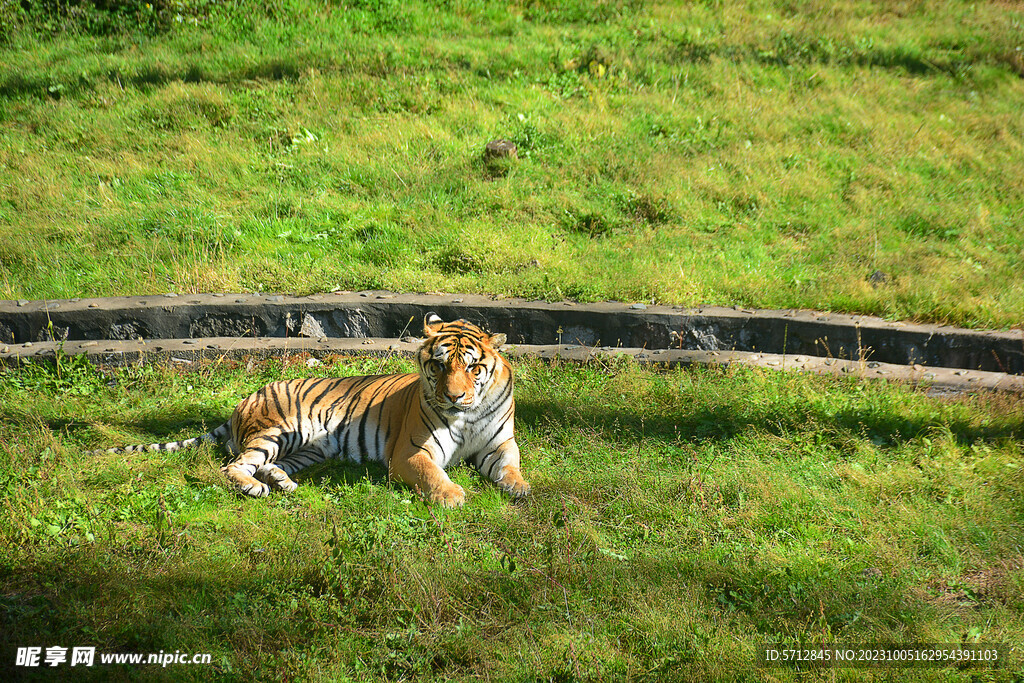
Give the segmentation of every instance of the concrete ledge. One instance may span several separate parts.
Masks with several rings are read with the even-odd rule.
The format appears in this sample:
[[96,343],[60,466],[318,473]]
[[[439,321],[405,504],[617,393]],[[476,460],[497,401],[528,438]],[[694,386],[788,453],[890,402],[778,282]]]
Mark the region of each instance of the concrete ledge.
[[383,353],[392,345],[405,352],[397,338],[420,334],[423,316],[432,311],[447,319],[466,318],[494,332],[504,332],[519,349],[573,359],[580,355],[615,353],[632,355],[642,362],[693,363],[740,363],[816,372],[831,372],[946,384],[964,389],[994,387],[1017,390],[1024,367],[1024,330],[980,331],[800,310],[759,310],[715,307],[691,308],[615,303],[543,302],[469,295],[426,295],[370,291],[300,296],[246,294],[165,295],[38,301],[0,301],[0,362],[52,355],[62,340],[65,354],[83,353],[102,363],[136,362],[140,358],[164,356],[184,362],[200,357],[294,352],[323,353]]
[[[956,392],[982,389],[1024,393],[1024,376],[1003,373],[949,368],[932,368],[808,356],[734,351],[714,351],[663,349],[652,350],[633,347],[585,347],[578,345],[508,345],[502,351],[511,358],[532,356],[551,361],[586,362],[628,357],[643,365],[666,367],[697,365],[742,366],[827,375],[840,375],[926,385],[935,390]],[[312,358],[323,358],[333,355],[349,355],[383,357],[391,354],[411,357],[418,347],[418,342],[384,338],[338,339],[268,338],[221,338],[163,340],[40,342],[0,347],[0,364],[7,365],[53,359],[59,350],[68,355],[84,355],[94,363],[113,366],[151,362],[190,364],[206,359],[270,358],[290,354],[307,355]]]

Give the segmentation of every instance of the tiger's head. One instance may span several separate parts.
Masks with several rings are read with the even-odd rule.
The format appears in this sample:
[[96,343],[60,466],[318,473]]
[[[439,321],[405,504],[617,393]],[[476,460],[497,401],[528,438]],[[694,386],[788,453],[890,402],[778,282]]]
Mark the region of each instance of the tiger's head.
[[503,387],[511,378],[511,369],[496,351],[506,342],[506,334],[491,335],[472,323],[462,320],[446,323],[434,313],[428,313],[424,321],[424,331],[426,338],[416,355],[427,401],[441,413],[452,415],[474,410],[486,402],[492,390]]

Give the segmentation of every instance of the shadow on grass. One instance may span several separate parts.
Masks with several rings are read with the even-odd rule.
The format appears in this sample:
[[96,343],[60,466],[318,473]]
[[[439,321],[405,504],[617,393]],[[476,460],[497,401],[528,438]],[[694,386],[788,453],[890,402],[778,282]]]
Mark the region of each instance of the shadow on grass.
[[351,487],[362,481],[366,481],[376,486],[386,486],[389,482],[386,467],[381,463],[374,462],[358,463],[342,460],[328,460],[311,466],[297,472],[292,477],[300,486],[304,483],[314,481],[322,485]]
[[139,419],[133,420],[107,420],[108,424],[127,430],[142,431],[155,436],[158,440],[166,436],[166,440],[176,440],[175,434],[186,433],[183,438],[202,435],[222,425],[230,416],[230,412],[218,413],[191,406],[184,409],[175,409],[171,412],[154,412]]
[[[5,587],[0,599],[0,626],[7,642],[0,649],[0,677],[4,680],[54,680],[54,674],[75,673],[74,680],[208,680],[211,674],[230,681],[233,666],[244,670],[247,654],[256,655],[246,633],[284,644],[298,637],[291,621],[262,616],[264,591],[258,577],[241,572],[214,572],[191,566],[172,551],[168,554],[155,547],[125,549],[68,549],[51,558],[35,560],[32,568],[0,566],[0,584]],[[101,664],[100,653],[177,653],[212,653],[210,665]],[[56,672],[44,664],[35,669],[14,666],[17,647],[42,646],[41,661],[50,646],[68,647],[68,659]],[[70,672],[70,653],[74,647],[95,647],[93,667],[79,666]],[[133,565],[141,556],[150,556],[164,565],[166,571],[152,572]]]
[[[691,650],[674,641],[688,633],[706,646],[714,642],[714,621],[744,621],[763,634],[804,635],[821,629],[827,621],[836,633],[856,634],[866,624],[885,620],[893,629],[913,627],[908,618],[893,618],[905,596],[905,586],[889,580],[866,579],[856,571],[837,570],[839,574],[799,569],[791,572],[735,561],[722,564],[705,557],[672,556],[656,559],[639,552],[627,563],[596,553],[576,555],[571,564],[551,555],[542,538],[561,538],[549,526],[535,544],[522,546],[500,569],[480,564],[417,566],[417,573],[388,580],[394,570],[385,563],[347,567],[359,572],[337,598],[323,594],[322,556],[305,550],[296,555],[284,547],[247,551],[228,543],[196,563],[179,547],[69,548],[35,560],[31,566],[0,563],[0,623],[9,644],[0,647],[0,675],[12,681],[47,670],[3,672],[15,661],[15,646],[95,647],[98,653],[211,653],[211,665],[155,667],[97,666],[81,671],[82,680],[202,680],[214,675],[230,680],[260,668],[281,674],[309,643],[318,649],[339,641],[367,640],[362,649],[369,662],[382,665],[423,646],[423,641],[385,640],[387,634],[406,628],[402,620],[410,608],[431,616],[431,649],[452,653],[460,629],[505,626],[565,629],[565,618],[584,619],[619,639],[619,652],[651,667],[669,653],[660,646],[671,640],[676,655],[700,660],[700,647]],[[702,607],[680,623],[667,626],[638,608],[653,596],[694,596]],[[446,661],[435,664],[443,673],[466,674],[476,661]],[[423,593],[424,576],[432,589]],[[358,629],[335,624],[358,623]],[[383,650],[370,642],[384,642]]]
[[901,579],[864,572],[862,567],[841,562],[812,566],[802,566],[797,562],[769,566],[730,556],[714,559],[705,554],[698,554],[684,560],[678,557],[659,559],[649,556],[638,556],[632,560],[635,571],[660,589],[682,592],[699,585],[710,612],[729,620],[740,617],[758,632],[770,636],[800,637],[826,628],[835,634],[855,638],[857,633],[878,633],[879,627],[904,637],[925,637],[917,629],[916,619],[910,606],[919,603]]
[[131,86],[143,90],[153,87],[160,87],[177,81],[192,84],[209,83],[222,85],[241,84],[251,81],[295,81],[313,64],[312,60],[276,58],[267,58],[236,72],[218,76],[211,73],[200,64],[192,64],[176,70],[158,66],[147,66],[132,74],[126,74],[116,69],[101,73],[88,74],[83,72],[73,77],[63,77],[59,75],[37,75],[11,74],[0,80],[0,99],[23,99],[29,97],[42,99],[59,100],[64,97],[77,97],[95,90],[98,82],[106,81],[120,87]]
[[721,405],[699,407],[691,412],[682,411],[670,416],[646,413],[621,407],[607,407],[591,405],[570,405],[550,400],[516,401],[517,421],[533,429],[552,423],[593,429],[613,435],[618,440],[660,439],[676,443],[680,440],[729,440],[751,429],[778,436],[806,430],[839,430],[872,438],[880,438],[890,444],[904,443],[928,434],[938,427],[946,428],[960,445],[971,445],[979,440],[1024,439],[1024,415],[1011,417],[1000,421],[977,425],[963,418],[927,416],[907,416],[848,407],[834,412],[806,406],[795,407],[783,401],[760,405],[739,401]]
[[[50,418],[32,422],[45,426],[52,432],[64,434],[87,450],[143,444],[171,442],[203,435],[223,424],[228,416],[204,410],[198,407],[191,407],[186,409],[176,409],[171,412],[155,412],[142,418],[132,419],[104,419],[103,423],[122,431],[148,434],[148,438],[135,442],[116,443],[97,440],[94,423],[64,418]],[[11,412],[5,408],[0,408],[0,421],[11,424],[25,421],[25,415]]]

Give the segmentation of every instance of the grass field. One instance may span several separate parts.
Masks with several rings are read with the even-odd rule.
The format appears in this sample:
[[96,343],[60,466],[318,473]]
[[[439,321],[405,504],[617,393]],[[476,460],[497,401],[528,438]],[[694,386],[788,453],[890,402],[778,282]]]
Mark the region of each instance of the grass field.
[[[98,652],[210,653],[211,666],[105,666],[86,671],[97,680],[163,677],[169,680],[372,680],[807,680],[807,675],[755,668],[754,651],[765,642],[1002,643],[1016,648],[1009,669],[980,672],[835,669],[810,678],[828,680],[1011,680],[1024,674],[1019,644],[1024,641],[1024,478],[1021,467],[1024,408],[1016,398],[993,394],[940,401],[903,386],[742,370],[645,371],[629,363],[580,367],[518,362],[518,436],[534,495],[516,504],[465,469],[455,477],[471,494],[459,511],[425,507],[405,488],[388,486],[383,472],[331,464],[304,473],[297,492],[253,501],[229,492],[218,469],[222,455],[211,448],[162,455],[86,456],[83,451],[102,446],[175,439],[220,424],[238,398],[273,378],[374,373],[380,360],[339,360],[311,370],[297,357],[259,364],[211,363],[194,370],[150,366],[100,374],[80,360],[0,374],[0,539],[2,666],[10,666],[14,645],[96,646]],[[409,370],[409,361],[390,360],[384,370]],[[49,671],[20,669],[46,681]]]
[[[120,12],[87,11],[90,6],[32,0],[0,9],[0,297],[29,299],[175,291],[317,291],[379,287],[405,291],[467,291],[530,297],[813,308],[1003,329],[1024,321],[1024,180],[1024,57],[1020,6],[1003,2],[725,2],[397,0],[354,0],[338,4],[304,0],[107,2]],[[500,136],[519,144],[518,162],[488,165],[482,158],[484,143]]]
[[[371,287],[577,299],[817,308],[997,329],[1024,321],[1024,116],[1023,11],[1007,2],[644,2],[640,0],[347,0],[188,0],[0,1],[0,298],[49,298],[196,291],[314,292]],[[338,359],[313,369],[299,356],[272,361],[96,370],[79,358],[0,370],[0,676],[53,680],[71,669],[13,668],[16,647],[95,646],[98,653],[209,653],[211,664],[75,669],[90,680],[462,680],[499,681],[880,680],[1024,680],[1024,409],[1019,396],[988,394],[941,399],[902,385],[734,369],[645,370],[624,361],[575,366],[517,361],[517,431],[533,496],[515,503],[464,469],[454,476],[471,494],[462,510],[428,508],[376,470],[328,464],[303,473],[296,493],[249,501],[226,488],[212,447],[166,455],[86,456],[92,448],[180,438],[219,425],[243,396],[274,378],[410,370],[408,361]],[[1013,650],[1007,668],[799,672],[757,669],[753,653],[766,643],[1000,643]],[[499,136],[517,142],[517,161],[484,162],[484,143]]]

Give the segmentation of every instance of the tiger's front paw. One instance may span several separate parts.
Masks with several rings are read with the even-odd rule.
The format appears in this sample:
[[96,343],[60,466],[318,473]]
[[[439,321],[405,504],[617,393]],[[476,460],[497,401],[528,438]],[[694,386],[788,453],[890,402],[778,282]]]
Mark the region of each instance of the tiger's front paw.
[[431,491],[426,497],[428,502],[439,504],[445,507],[452,508],[462,507],[465,502],[465,491],[461,486],[454,484],[448,484],[448,485]]
[[265,484],[254,480],[251,482],[238,483],[237,487],[240,492],[251,497],[265,497],[269,494],[270,488]]
[[289,478],[283,469],[272,463],[258,468],[255,473],[255,478],[268,485],[270,489],[286,492],[292,492],[297,488],[298,484]]
[[239,492],[251,497],[264,497],[268,495],[270,491],[270,487],[266,484],[254,478],[247,473],[244,468],[239,467],[234,463],[222,468],[222,471]]
[[523,479],[521,473],[517,468],[511,467],[507,467],[503,477],[496,482],[501,489],[510,495],[515,498],[522,498],[528,496],[531,490],[530,484]]
[[500,488],[514,498],[523,498],[529,496],[531,489],[530,484],[523,480],[521,480],[511,485],[498,484]]

